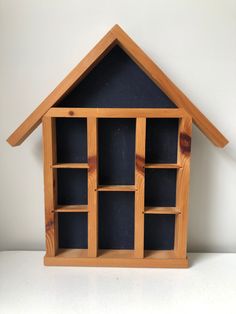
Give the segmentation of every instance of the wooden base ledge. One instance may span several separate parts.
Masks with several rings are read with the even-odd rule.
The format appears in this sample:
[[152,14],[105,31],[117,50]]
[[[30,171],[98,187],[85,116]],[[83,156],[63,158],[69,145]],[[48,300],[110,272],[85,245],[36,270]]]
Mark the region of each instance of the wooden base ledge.
[[128,257],[122,256],[123,254],[117,258],[109,257],[110,256],[105,254],[95,258],[86,256],[82,257],[71,256],[67,256],[63,254],[60,254],[54,257],[50,257],[45,255],[44,260],[44,266],[74,266],[97,267],[125,267],[148,268],[186,268],[189,266],[188,262],[188,258],[155,258],[151,255],[144,258],[140,258]]

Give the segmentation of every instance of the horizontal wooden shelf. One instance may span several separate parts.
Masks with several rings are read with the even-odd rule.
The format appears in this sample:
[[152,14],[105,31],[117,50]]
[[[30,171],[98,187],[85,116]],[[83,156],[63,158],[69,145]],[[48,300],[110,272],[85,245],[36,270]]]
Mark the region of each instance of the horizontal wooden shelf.
[[182,168],[182,166],[178,164],[168,164],[162,163],[164,164],[160,163],[148,163],[144,165],[144,168],[150,168],[165,169],[175,169]]
[[88,257],[88,249],[59,249],[55,257],[45,256],[44,261],[45,265],[52,266],[58,265],[59,266],[101,266],[124,267],[162,267],[166,268],[171,267],[188,267],[188,258],[178,258],[174,250],[168,250],[164,251],[160,250],[154,251],[144,251],[144,257],[143,259],[135,257],[135,250],[98,250],[98,257]]
[[53,165],[52,164],[52,168],[74,168],[85,169],[89,168],[89,167],[88,163],[61,163]]
[[88,205],[61,205],[63,206],[59,206],[53,211],[56,212],[88,212]]
[[125,192],[136,191],[136,189],[135,185],[100,185],[102,186],[98,186],[97,191],[123,191]]
[[180,211],[175,207],[145,207],[144,212],[144,214],[180,214]]
[[138,117],[145,118],[180,118],[184,117],[188,115],[184,109],[178,108],[151,108],[152,106],[150,103],[150,108],[77,108],[73,107],[69,108],[52,108],[48,110],[45,116],[52,117],[61,117],[76,118],[85,117],[85,118],[89,117],[106,118],[104,117],[113,118],[134,118]]
[[[116,249],[118,250],[112,249],[99,249],[97,259],[102,258],[131,258],[136,259],[134,250],[128,250]],[[165,258],[176,258],[176,254],[174,250],[145,250],[144,253],[144,257],[147,258],[156,258],[160,259]],[[86,249],[59,249],[56,256],[66,257],[77,258],[88,257],[88,250]]]

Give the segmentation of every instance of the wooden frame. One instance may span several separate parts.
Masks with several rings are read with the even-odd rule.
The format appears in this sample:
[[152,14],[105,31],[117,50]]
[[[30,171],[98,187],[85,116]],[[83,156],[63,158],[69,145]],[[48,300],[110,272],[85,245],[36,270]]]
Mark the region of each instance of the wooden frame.
[[[183,109],[154,109],[150,110],[136,109],[93,109],[71,108],[51,108],[43,118],[45,165],[45,189],[46,233],[47,252],[45,258],[45,265],[52,265],[122,266],[133,267],[187,267],[188,263],[186,254],[187,238],[188,198],[190,161],[191,133],[192,119]],[[136,148],[135,185],[119,186],[99,186],[97,179],[97,161],[98,157],[97,136],[97,119],[103,117],[112,118],[116,117],[131,118],[136,118]],[[134,250],[98,250],[98,206],[97,191],[135,191],[135,240]],[[178,159],[176,164],[145,164],[145,148],[146,118],[179,118],[178,149]],[[59,117],[70,118],[87,117],[88,163],[79,164],[75,163],[55,164],[55,131],[54,120]],[[177,169],[176,198],[176,207],[145,207],[144,202],[145,168]],[[57,206],[56,201],[56,180],[55,171],[59,168],[75,168],[88,169],[88,205],[81,205]],[[174,251],[144,251],[144,218],[145,214],[172,214],[176,215]],[[88,249],[58,249],[57,238],[57,216],[59,212],[88,212]]]
[[[43,127],[44,166],[45,208],[46,248],[45,265],[92,266],[157,267],[187,267],[188,263],[186,254],[187,244],[188,206],[192,123],[196,124],[199,129],[218,147],[223,147],[229,143],[227,139],[184,94],[119,26],[115,25],[51,93],[23,122],[7,139],[8,143],[13,146],[20,145],[42,121]],[[145,109],[117,108],[74,108],[78,103],[73,104],[73,108],[56,108],[60,101],[76,87],[87,75],[115,46],[119,46],[138,66],[169,99],[172,105],[178,107],[169,109],[150,109],[152,104],[144,104]],[[128,185],[99,185],[98,178],[98,139],[97,122],[99,118],[136,118],[135,159],[135,182]],[[100,250],[98,243],[98,192],[133,192],[135,196],[134,213],[134,250]],[[146,118],[179,118],[178,134],[177,163],[155,163],[145,162],[146,128]],[[63,163],[57,161],[56,132],[55,118],[87,118],[87,162]],[[172,187],[176,194],[176,205],[168,207],[157,207],[145,206],[145,173],[153,172],[149,169],[171,169],[177,172],[176,187]],[[88,204],[57,205],[57,190],[60,184],[56,174],[63,169],[81,169],[82,173],[88,172]],[[60,228],[58,229],[61,213],[88,213],[88,249],[59,249],[60,240],[58,240]],[[153,218],[149,215],[175,215],[175,233],[173,250],[159,251],[145,250],[145,218]],[[159,104],[161,108],[164,104]]]

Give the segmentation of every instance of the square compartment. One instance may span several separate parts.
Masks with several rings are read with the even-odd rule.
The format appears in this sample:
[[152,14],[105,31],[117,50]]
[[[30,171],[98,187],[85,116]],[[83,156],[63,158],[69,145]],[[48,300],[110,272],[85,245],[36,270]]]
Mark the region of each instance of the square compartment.
[[56,132],[57,154],[57,163],[87,163],[87,120],[84,118],[56,118]]
[[176,207],[176,181],[177,169],[145,169],[145,206],[164,207]]
[[59,213],[58,216],[58,234],[59,248],[80,248],[87,249],[88,245],[88,214],[86,213]]
[[99,192],[99,249],[134,249],[134,192]]
[[83,205],[88,203],[88,199],[87,192],[88,188],[87,169],[57,169],[57,183],[58,191],[57,189],[58,201],[58,205]]
[[178,133],[178,125],[179,119],[173,118],[148,118],[146,124],[146,163],[177,163],[177,155]]
[[135,170],[135,119],[129,119],[103,118],[98,120],[98,131],[99,153],[99,185],[130,185],[134,184]]
[[175,215],[147,214],[149,215],[145,215],[144,238],[144,250],[173,250],[174,248],[175,225]]

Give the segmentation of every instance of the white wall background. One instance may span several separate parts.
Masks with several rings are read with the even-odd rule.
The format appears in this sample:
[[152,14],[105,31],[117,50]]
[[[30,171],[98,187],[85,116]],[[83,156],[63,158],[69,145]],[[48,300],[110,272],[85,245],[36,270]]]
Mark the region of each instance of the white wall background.
[[35,108],[111,27],[117,23],[131,36],[201,110],[230,140],[230,144],[223,150],[216,148],[204,137],[198,129],[194,128],[193,139],[190,205],[189,251],[236,252],[236,0],[130,0],[108,1],[48,0],[0,0],[0,191],[0,250],[12,250],[16,249],[37,250],[44,249],[44,216],[41,126],[20,147],[12,148],[5,141],[9,135]]

